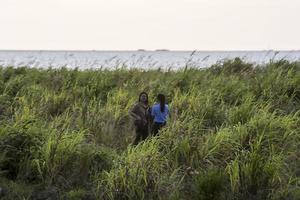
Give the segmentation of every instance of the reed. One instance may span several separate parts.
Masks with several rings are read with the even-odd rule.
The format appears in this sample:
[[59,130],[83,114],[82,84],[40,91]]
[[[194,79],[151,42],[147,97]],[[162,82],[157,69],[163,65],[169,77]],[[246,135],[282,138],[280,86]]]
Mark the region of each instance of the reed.
[[[129,69],[124,68],[88,70],[69,69],[65,68],[49,69],[0,67],[0,187],[8,191],[2,199],[111,199],[218,199],[298,199],[300,192],[300,133],[300,63],[281,60],[277,62],[272,61],[264,66],[254,66],[237,58],[203,69],[199,69],[188,66],[176,71]],[[128,112],[142,90],[150,94],[150,102],[154,103],[156,94],[162,92],[166,94],[171,111],[171,115],[167,127],[163,129],[157,137],[150,137],[135,147],[131,146],[134,133]]]

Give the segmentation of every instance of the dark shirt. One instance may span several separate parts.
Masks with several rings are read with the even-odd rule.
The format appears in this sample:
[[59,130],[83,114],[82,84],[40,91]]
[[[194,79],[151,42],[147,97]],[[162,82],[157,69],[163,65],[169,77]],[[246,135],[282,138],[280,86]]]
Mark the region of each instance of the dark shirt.
[[131,117],[134,121],[135,125],[139,124],[144,125],[150,124],[149,123],[150,118],[149,113],[149,106],[144,104],[140,102],[137,102],[132,108],[129,113]]

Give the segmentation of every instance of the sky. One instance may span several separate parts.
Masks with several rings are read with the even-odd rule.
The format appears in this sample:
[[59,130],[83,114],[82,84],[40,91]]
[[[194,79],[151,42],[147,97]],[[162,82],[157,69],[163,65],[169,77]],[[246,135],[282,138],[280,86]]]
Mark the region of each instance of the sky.
[[145,49],[152,50],[159,49],[184,50],[300,50],[300,0],[164,0],[0,0],[0,49],[5,50],[127,50]]

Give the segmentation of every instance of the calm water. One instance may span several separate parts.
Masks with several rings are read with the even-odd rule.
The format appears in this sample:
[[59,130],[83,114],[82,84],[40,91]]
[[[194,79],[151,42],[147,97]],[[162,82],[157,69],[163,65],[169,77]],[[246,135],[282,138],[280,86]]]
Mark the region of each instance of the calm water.
[[186,64],[197,67],[208,67],[218,62],[239,57],[248,62],[259,64],[263,64],[273,60],[286,59],[292,61],[300,61],[300,51],[198,51],[194,52],[190,51],[0,51],[0,66],[13,66],[17,67],[21,66],[38,67],[46,68],[49,67],[60,67],[64,66],[72,68],[79,67],[80,69],[97,68],[113,68],[122,66],[144,68],[148,69],[161,67],[166,68],[177,68],[184,67]]

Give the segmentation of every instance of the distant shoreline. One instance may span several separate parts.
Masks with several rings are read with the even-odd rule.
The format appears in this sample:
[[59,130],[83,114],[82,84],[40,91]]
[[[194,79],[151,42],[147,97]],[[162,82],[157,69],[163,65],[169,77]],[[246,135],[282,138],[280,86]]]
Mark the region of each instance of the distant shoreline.
[[153,68],[179,68],[187,65],[199,68],[203,68],[211,66],[214,64],[239,57],[241,59],[246,62],[256,64],[264,64],[270,61],[287,60],[291,62],[296,61],[300,61],[300,50],[298,51],[293,50],[287,51],[262,50],[260,51],[179,51],[159,50],[155,51],[143,50],[136,51],[95,51],[82,50],[78,51],[74,50],[5,50],[0,50],[0,66],[14,66],[18,67],[22,66],[37,67],[58,67],[65,66],[73,68],[77,67],[82,69],[103,67],[104,68],[113,68],[117,66],[135,67],[148,69]]
[[32,49],[34,50],[28,49],[29,50],[23,49],[19,49],[21,50],[15,49],[0,49],[0,52],[195,52],[193,51],[200,52],[214,52],[218,53],[219,52],[300,52],[300,48],[299,50],[173,50],[165,49],[149,50],[145,49],[129,50],[40,50]]

